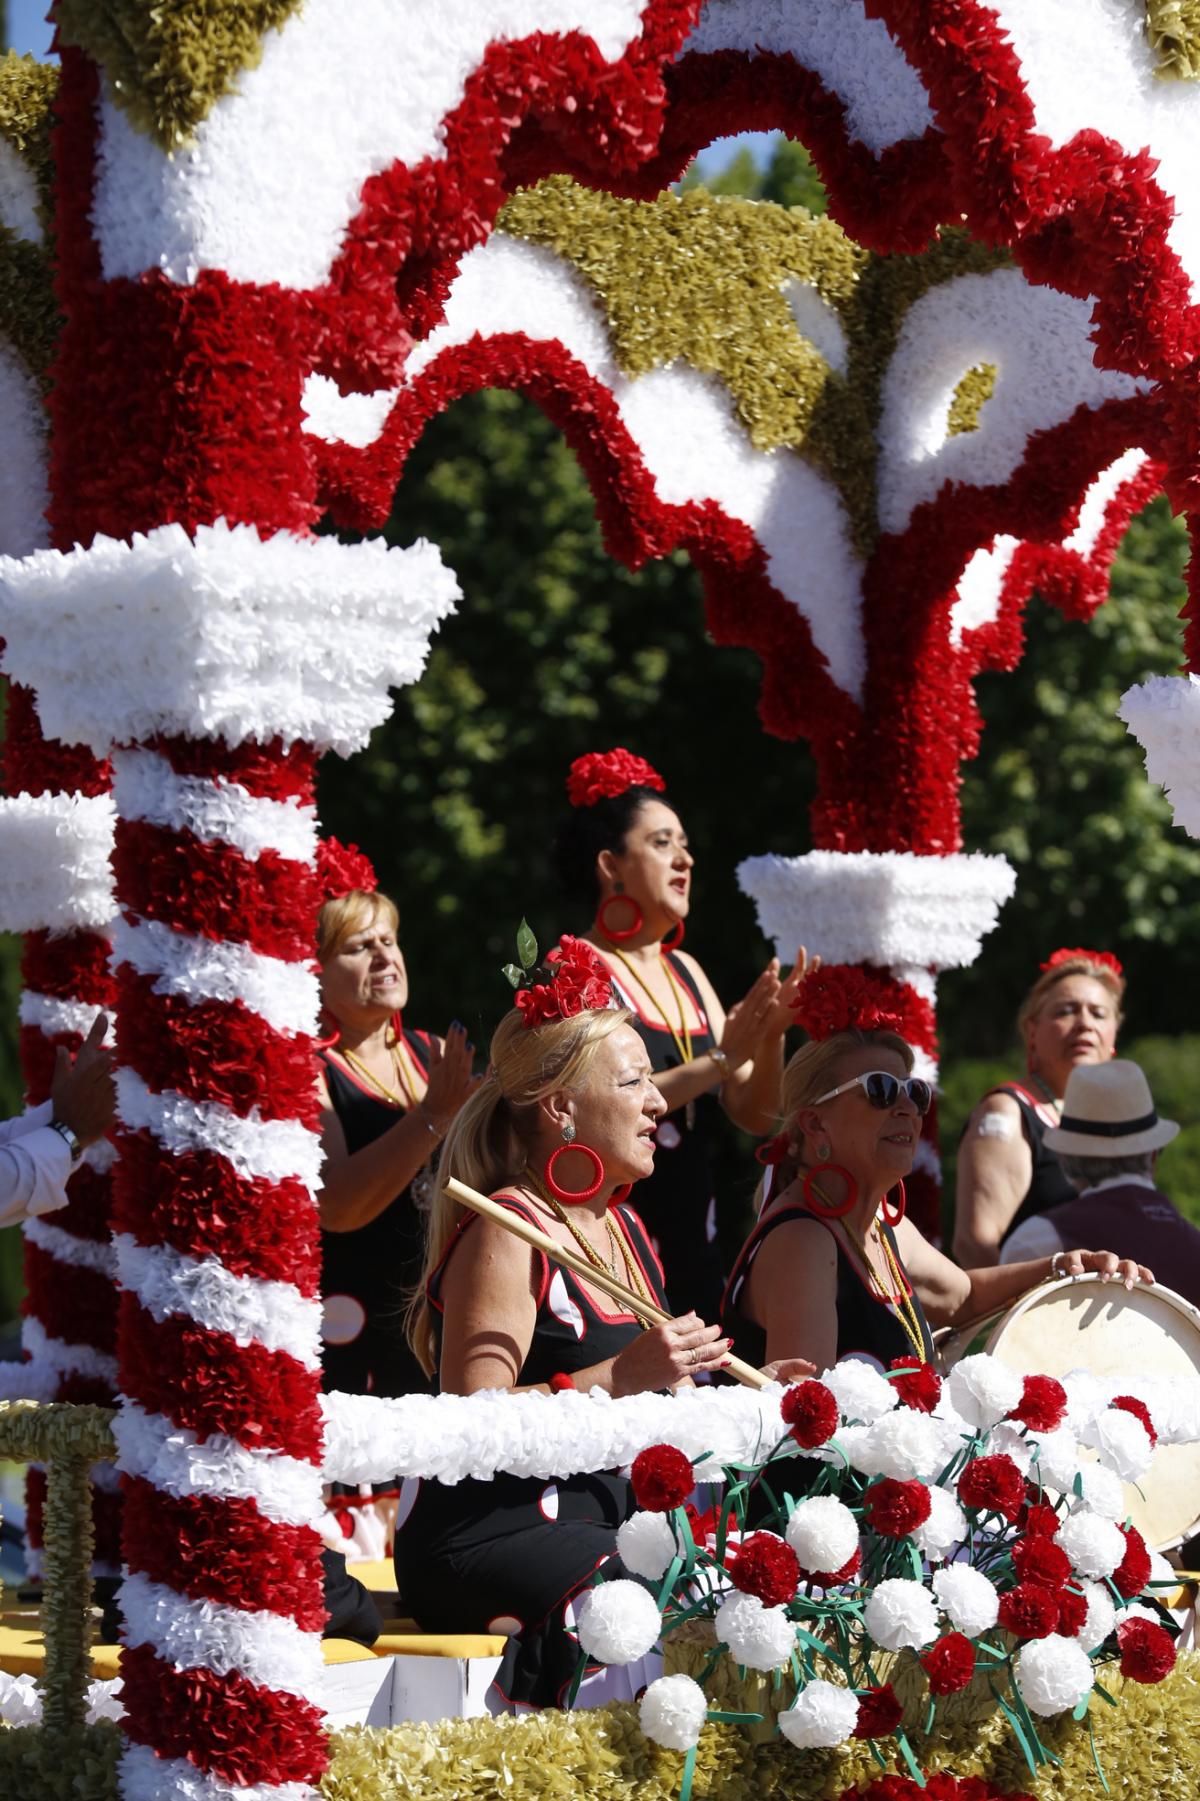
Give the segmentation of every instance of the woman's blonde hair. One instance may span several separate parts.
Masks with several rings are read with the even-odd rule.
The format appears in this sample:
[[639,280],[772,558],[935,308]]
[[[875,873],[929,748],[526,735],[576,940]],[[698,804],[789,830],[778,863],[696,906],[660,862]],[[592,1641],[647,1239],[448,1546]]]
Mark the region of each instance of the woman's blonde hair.
[[319,912],[317,926],[317,959],[322,966],[340,952],[347,941],[358,932],[372,925],[381,916],[386,919],[393,934],[399,931],[399,912],[395,902],[383,892],[355,889],[324,902]]
[[424,1266],[407,1308],[406,1331],[410,1345],[426,1374],[434,1374],[437,1349],[425,1285],[442,1260],[466,1209],[446,1193],[442,1184],[452,1176],[487,1196],[521,1178],[536,1125],[538,1102],[557,1091],[577,1092],[585,1087],[601,1043],[632,1016],[624,1009],[597,1010],[527,1028],[516,1008],[504,1016],[491,1041],[489,1074],[454,1120],[440,1154],[438,1189],[429,1215]]
[[1110,966],[1083,952],[1063,959],[1044,970],[1032,985],[1021,1003],[1017,1016],[1018,1030],[1024,1042],[1026,1026],[1037,1017],[1046,1001],[1058,983],[1068,976],[1084,975],[1098,982],[1107,989],[1113,999],[1118,1027],[1121,1023],[1125,978]]
[[[786,1131],[801,1109],[810,1106],[837,1084],[837,1065],[847,1053],[868,1046],[890,1051],[899,1056],[907,1073],[911,1073],[915,1060],[913,1050],[901,1036],[889,1030],[864,1030],[852,1028],[819,1040],[810,1040],[795,1052],[785,1067],[782,1084],[782,1102],[783,1126]],[[765,1176],[756,1193],[754,1208],[756,1216],[764,1203]],[[773,1192],[782,1192],[782,1187],[774,1187]]]

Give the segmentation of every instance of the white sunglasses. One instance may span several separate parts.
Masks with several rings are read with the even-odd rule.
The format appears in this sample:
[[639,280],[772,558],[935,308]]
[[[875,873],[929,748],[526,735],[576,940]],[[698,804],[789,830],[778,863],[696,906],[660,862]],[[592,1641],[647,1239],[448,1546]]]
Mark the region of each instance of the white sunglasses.
[[878,1110],[888,1110],[894,1106],[902,1090],[922,1118],[927,1114],[932,1104],[933,1092],[931,1084],[923,1078],[912,1076],[898,1078],[887,1071],[870,1071],[855,1077],[818,1098],[811,1104],[816,1106],[861,1086],[870,1104]]

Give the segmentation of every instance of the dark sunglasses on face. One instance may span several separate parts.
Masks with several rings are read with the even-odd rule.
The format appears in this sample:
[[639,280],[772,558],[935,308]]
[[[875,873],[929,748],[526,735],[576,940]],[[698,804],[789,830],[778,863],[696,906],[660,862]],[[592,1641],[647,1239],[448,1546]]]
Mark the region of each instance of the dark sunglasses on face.
[[900,1079],[885,1071],[870,1071],[855,1077],[818,1098],[812,1105],[819,1105],[856,1087],[862,1087],[870,1104],[880,1111],[892,1109],[902,1090],[921,1118],[927,1115],[932,1104],[933,1092],[931,1084],[923,1078],[912,1076]]

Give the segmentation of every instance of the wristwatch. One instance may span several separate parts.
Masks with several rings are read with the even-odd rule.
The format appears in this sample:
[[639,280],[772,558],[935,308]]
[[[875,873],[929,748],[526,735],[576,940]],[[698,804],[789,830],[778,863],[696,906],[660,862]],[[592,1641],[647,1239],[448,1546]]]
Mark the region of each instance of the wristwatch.
[[59,1134],[68,1148],[72,1163],[77,1163],[82,1156],[84,1147],[70,1126],[61,1120],[53,1119],[49,1122],[50,1128]]

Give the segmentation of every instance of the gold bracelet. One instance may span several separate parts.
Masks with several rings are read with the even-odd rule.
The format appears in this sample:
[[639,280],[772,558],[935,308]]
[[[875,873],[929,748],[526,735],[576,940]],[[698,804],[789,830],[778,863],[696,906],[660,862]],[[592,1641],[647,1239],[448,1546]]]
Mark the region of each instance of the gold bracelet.
[[420,1119],[425,1128],[436,1140],[440,1141],[445,1135],[446,1128],[438,1126],[429,1114],[422,1099],[413,1110]]
[[726,1052],[719,1046],[714,1046],[709,1049],[708,1054],[716,1066],[723,1082],[729,1078],[732,1072],[731,1060]]

